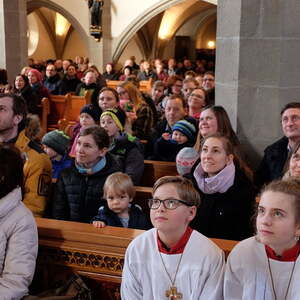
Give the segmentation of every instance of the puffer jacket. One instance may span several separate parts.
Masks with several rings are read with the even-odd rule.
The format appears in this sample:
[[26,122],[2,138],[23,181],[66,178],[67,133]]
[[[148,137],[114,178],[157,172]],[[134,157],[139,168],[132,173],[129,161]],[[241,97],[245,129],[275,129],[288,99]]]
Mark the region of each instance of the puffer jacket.
[[126,133],[121,133],[113,142],[110,148],[109,153],[113,154],[119,164],[122,171],[130,176],[135,186],[138,186],[142,177],[144,170],[144,163],[143,148],[138,139]]
[[111,174],[115,172],[121,171],[121,170],[114,158],[108,153],[106,155],[106,164],[103,169],[91,175],[79,173],[75,165],[62,171],[55,190],[52,215],[56,219],[73,221],[89,223],[92,218],[97,215],[98,209],[103,203],[101,201],[103,194],[103,188],[106,178]]
[[43,216],[46,208],[50,185],[51,187],[52,167],[51,162],[48,156],[43,151],[38,143],[33,140],[38,133],[39,129],[39,121],[32,116],[26,128],[20,132],[15,143],[15,145],[22,153],[26,160],[24,167],[25,189],[23,202],[32,212],[34,216],[41,217]]
[[16,188],[4,197],[0,199],[0,300],[17,300],[27,295],[29,286],[32,280],[34,274],[38,247],[38,237],[36,224],[31,212],[26,208],[22,202],[21,188]]

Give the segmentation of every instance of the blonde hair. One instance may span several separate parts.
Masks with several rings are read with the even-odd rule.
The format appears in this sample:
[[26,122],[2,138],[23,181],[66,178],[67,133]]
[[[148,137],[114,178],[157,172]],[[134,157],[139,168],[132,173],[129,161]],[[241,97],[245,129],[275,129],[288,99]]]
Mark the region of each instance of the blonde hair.
[[135,191],[133,183],[131,179],[127,174],[120,172],[116,172],[108,176],[105,182],[103,190],[104,192],[104,198],[106,198],[109,190],[114,190],[116,193],[121,194],[126,193],[131,199],[135,197]]
[[193,184],[189,179],[179,176],[165,176],[160,178],[154,183],[152,194],[153,196],[154,194],[159,187],[166,184],[173,184],[175,187],[178,194],[180,198],[179,200],[185,201],[187,203],[192,206],[194,206],[199,207],[201,202],[200,195],[196,189],[194,188]]

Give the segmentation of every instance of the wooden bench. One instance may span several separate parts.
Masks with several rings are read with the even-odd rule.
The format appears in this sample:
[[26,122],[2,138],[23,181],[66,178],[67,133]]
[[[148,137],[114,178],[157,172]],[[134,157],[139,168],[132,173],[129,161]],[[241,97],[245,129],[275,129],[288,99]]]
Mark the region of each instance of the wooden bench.
[[144,171],[143,176],[141,182],[141,186],[145,186],[152,187],[157,179],[158,179],[164,176],[173,176],[178,175],[175,162],[168,162],[160,161],[148,160],[144,160]]
[[[57,279],[65,279],[73,272],[79,273],[93,290],[95,299],[120,299],[120,290],[121,276],[124,263],[124,257],[126,249],[131,240],[143,232],[142,230],[112,227],[108,226],[104,228],[95,228],[90,224],[53,220],[42,218],[36,218],[38,228],[39,240],[39,250],[36,271],[31,290],[35,294],[50,287]],[[237,242],[235,241],[211,239],[228,255]]]
[[[140,81],[139,84],[139,90],[142,92],[150,93],[151,92],[152,84],[152,80],[146,80],[144,81]],[[116,89],[119,85],[123,83],[125,81],[112,80],[108,80],[107,82],[107,86],[111,88]]]
[[113,80],[108,80],[107,83],[107,87],[112,88],[116,90],[117,87],[125,81]]
[[63,96],[61,95],[51,95],[51,98],[43,98],[41,102],[42,107],[42,111],[41,126],[43,130],[45,133],[49,131],[54,129],[58,129],[63,130],[66,125],[63,121],[65,118],[66,109],[66,105],[69,100],[71,94],[67,94]]

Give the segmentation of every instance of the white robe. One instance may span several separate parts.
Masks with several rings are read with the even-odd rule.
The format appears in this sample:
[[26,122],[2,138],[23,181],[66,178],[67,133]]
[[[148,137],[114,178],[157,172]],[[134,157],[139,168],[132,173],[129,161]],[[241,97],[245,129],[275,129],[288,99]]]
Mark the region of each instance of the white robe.
[[[224,300],[274,300],[275,298],[273,294],[272,285],[268,265],[268,260],[264,245],[256,241],[254,236],[239,243],[231,252],[228,258],[226,268],[224,283]],[[278,300],[283,300],[287,289],[289,280],[294,262],[286,262],[270,259],[270,263],[276,295]],[[300,299],[300,258],[298,257],[295,267],[287,298],[287,300],[296,300]]]
[[[182,299],[187,300],[223,300],[223,294],[224,253],[211,241],[194,229],[185,247],[184,251],[177,275],[175,284],[178,292],[182,293]],[[136,300],[140,299],[151,300],[158,300],[169,299],[165,296],[166,290],[170,289],[171,283],[162,263],[158,248],[157,237],[157,231],[155,228],[146,232],[139,236],[131,242],[126,251],[124,267],[122,276],[121,293],[122,300]],[[161,253],[162,257],[167,269],[173,280],[179,259],[181,254],[176,254],[170,255]]]

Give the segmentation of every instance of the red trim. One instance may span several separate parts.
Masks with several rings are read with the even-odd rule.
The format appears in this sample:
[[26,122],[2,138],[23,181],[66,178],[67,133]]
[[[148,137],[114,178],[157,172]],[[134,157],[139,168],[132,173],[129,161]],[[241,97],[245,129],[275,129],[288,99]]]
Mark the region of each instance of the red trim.
[[185,232],[178,242],[170,249],[167,249],[167,248],[164,243],[160,240],[158,233],[157,234],[157,238],[158,248],[161,253],[168,254],[179,254],[183,253],[185,247],[192,233],[193,229],[189,227],[188,226]]
[[292,262],[296,261],[300,253],[300,243],[297,243],[295,246],[287,250],[285,250],[281,256],[276,255],[275,251],[273,249],[266,245],[265,246],[266,253],[269,259],[270,258],[279,261],[283,261]]

